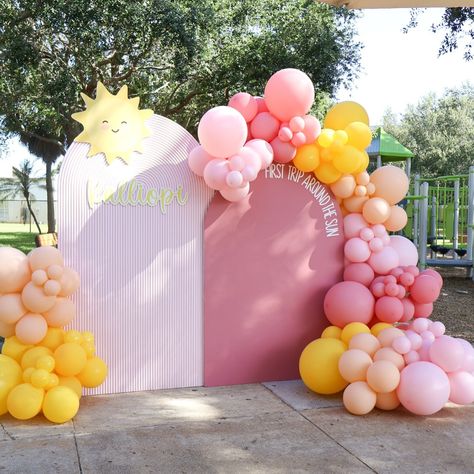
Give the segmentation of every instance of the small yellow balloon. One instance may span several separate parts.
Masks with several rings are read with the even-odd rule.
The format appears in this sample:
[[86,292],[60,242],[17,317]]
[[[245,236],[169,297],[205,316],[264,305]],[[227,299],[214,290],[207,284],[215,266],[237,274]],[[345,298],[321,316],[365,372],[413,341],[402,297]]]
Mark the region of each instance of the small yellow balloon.
[[55,360],[53,356],[49,355],[45,355],[38,358],[36,362],[36,368],[39,369],[43,369],[47,371],[47,372],[51,372],[54,370],[55,364]]
[[334,136],[334,142],[340,144],[340,145],[344,145],[347,144],[349,138],[348,133],[344,130],[336,130]]
[[369,126],[369,118],[365,109],[358,103],[351,101],[345,101],[337,104],[330,108],[326,115],[324,122],[324,128],[330,128],[336,130],[344,130],[351,122],[361,122]]
[[330,162],[322,162],[314,172],[317,179],[321,182],[325,184],[331,184],[338,180],[343,174],[337,170]]
[[85,387],[90,388],[94,388],[102,384],[106,377],[108,371],[107,366],[103,360],[97,357],[92,358],[87,360],[86,364],[82,372],[77,375],[79,382]]
[[347,144],[351,145],[362,151],[364,151],[370,144],[372,140],[372,132],[368,125],[362,122],[352,122],[344,129],[348,137]]
[[83,338],[82,333],[76,330],[70,330],[65,333],[64,338],[64,342],[67,343],[75,343],[80,344],[83,342]]
[[31,377],[33,373],[36,369],[33,367],[29,367],[23,371],[23,382],[28,383],[32,382],[31,381]]
[[344,343],[348,345],[352,337],[357,334],[364,333],[370,334],[371,332],[370,328],[366,325],[362,323],[358,322],[353,322],[346,325],[342,330],[341,339]]
[[35,369],[32,373],[31,375],[30,382],[34,387],[39,388],[44,388],[49,384],[50,380],[50,373],[47,371],[43,369]]
[[332,338],[320,338],[308,344],[301,354],[299,362],[299,369],[302,380],[308,388],[317,393],[324,394],[332,394],[342,391],[348,384],[342,377],[339,372],[338,365],[339,359],[345,351],[347,347],[342,341]]
[[320,161],[323,162],[330,162],[332,161],[334,157],[329,148],[321,148],[320,151]]
[[83,342],[81,345],[81,346],[85,351],[88,359],[93,357],[95,354],[95,346],[93,343],[89,342]]
[[58,386],[49,390],[44,397],[43,408],[43,414],[48,420],[54,423],[64,423],[72,419],[77,414],[79,407],[79,399],[73,390],[65,386]]
[[70,342],[61,345],[54,351],[55,365],[55,370],[59,375],[68,376],[74,376],[81,372],[84,368],[87,360],[87,356],[85,351],[79,344]]
[[293,160],[294,166],[301,171],[305,172],[309,172],[314,170],[319,164],[319,150],[317,146],[313,144],[307,144],[299,147]]
[[67,387],[73,390],[76,395],[77,395],[79,399],[82,395],[82,386],[78,379],[74,376],[67,377],[63,376],[59,376],[58,379],[58,385]]
[[362,151],[359,155],[359,159],[360,159],[358,168],[352,173],[357,174],[358,174],[362,173],[367,170],[370,160],[369,156],[366,151]]
[[40,358],[47,355],[51,356],[52,352],[49,348],[41,346],[37,346],[27,350],[24,354],[21,360],[21,365],[24,370],[31,367],[35,368],[38,360]]
[[22,357],[26,351],[32,347],[31,345],[26,345],[21,343],[14,335],[5,339],[2,349],[1,353],[15,360],[20,364]]
[[49,379],[48,383],[45,388],[45,390],[49,390],[54,387],[58,385],[59,385],[59,378],[56,374],[52,373],[49,374]]
[[328,326],[330,327],[325,328],[321,335],[321,338],[329,338],[340,339],[341,333],[342,332],[341,328],[340,328],[336,326]]
[[22,420],[31,419],[39,413],[41,409],[44,397],[44,390],[40,388],[35,387],[29,383],[23,383],[13,388],[10,392],[7,399],[7,408],[9,413],[15,418]]
[[382,322],[381,322],[374,324],[371,328],[371,333],[375,336],[377,337],[380,332],[385,329],[393,327],[391,324]]
[[38,345],[46,347],[52,351],[57,350],[55,349],[64,343],[64,337],[65,331],[61,328],[57,328],[51,327],[47,329],[47,333],[45,337]]
[[94,344],[95,340],[94,335],[92,332],[88,331],[84,331],[83,333],[82,331],[82,337],[84,342]]
[[335,130],[328,128],[324,129],[322,129],[320,134],[317,139],[318,144],[322,147],[325,148],[329,147],[332,143],[334,138],[335,132]]
[[341,153],[335,155],[333,160],[333,164],[336,169],[342,173],[354,173],[360,165],[361,159],[361,152],[354,147],[349,145],[345,145]]
[[22,382],[22,371],[18,362],[12,358],[2,354],[0,354],[0,415],[7,413],[7,398],[9,393],[14,387]]

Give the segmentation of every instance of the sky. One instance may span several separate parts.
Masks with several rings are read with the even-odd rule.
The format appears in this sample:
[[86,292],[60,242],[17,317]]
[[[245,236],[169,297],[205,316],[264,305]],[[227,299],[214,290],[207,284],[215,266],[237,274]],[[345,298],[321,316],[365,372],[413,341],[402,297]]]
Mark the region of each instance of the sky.
[[[399,114],[403,113],[408,104],[416,104],[420,98],[430,92],[434,92],[439,95],[447,88],[456,87],[469,80],[474,84],[474,61],[468,62],[464,61],[460,50],[438,57],[438,50],[443,36],[442,33],[435,34],[430,31],[430,25],[439,22],[444,9],[427,9],[419,18],[419,26],[404,34],[401,29],[408,24],[410,18],[409,9],[381,9],[379,10],[364,10],[358,22],[359,39],[363,44],[360,76],[352,85],[351,90],[340,90],[337,96],[337,100],[354,100],[364,106],[368,112],[371,125],[380,125],[384,111],[388,108]],[[0,177],[11,176],[11,167],[18,164],[29,155],[26,149],[15,140],[6,157],[0,160]]]

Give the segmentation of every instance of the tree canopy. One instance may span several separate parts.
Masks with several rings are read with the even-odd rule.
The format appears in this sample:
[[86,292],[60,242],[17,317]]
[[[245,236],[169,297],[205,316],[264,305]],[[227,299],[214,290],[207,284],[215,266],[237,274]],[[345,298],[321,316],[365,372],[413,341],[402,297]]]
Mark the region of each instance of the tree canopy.
[[409,105],[399,120],[391,111],[387,111],[383,119],[383,127],[416,155],[413,161],[413,169],[425,177],[431,177],[467,173],[470,165],[474,165],[474,85],[466,84],[458,88],[446,90],[442,96],[438,97],[434,94],[429,94],[424,97],[415,105]]

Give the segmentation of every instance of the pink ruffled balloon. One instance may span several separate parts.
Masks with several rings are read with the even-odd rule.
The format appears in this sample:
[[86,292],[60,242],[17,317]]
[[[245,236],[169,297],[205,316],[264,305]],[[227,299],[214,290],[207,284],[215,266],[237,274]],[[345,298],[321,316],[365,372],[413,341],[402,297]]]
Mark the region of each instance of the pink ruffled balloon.
[[283,142],[277,137],[271,141],[271,145],[273,150],[274,156],[274,161],[281,163],[288,163],[295,157],[296,153],[296,149],[291,143],[287,143]]
[[258,112],[258,103],[255,97],[247,93],[243,92],[239,92],[230,98],[228,105],[233,108],[237,110],[244,118],[246,122],[250,122],[254,119]]
[[253,139],[246,143],[245,146],[246,148],[250,148],[256,152],[259,156],[261,160],[261,170],[266,169],[273,161],[273,149],[270,144],[266,141],[261,139]]
[[244,187],[234,189],[232,188],[225,188],[220,190],[220,194],[221,194],[223,198],[231,202],[236,202],[242,200],[248,195],[250,187],[248,182]]
[[211,160],[216,159],[206,152],[203,147],[199,145],[193,149],[190,153],[188,157],[188,164],[190,168],[195,174],[199,176],[203,176],[204,170],[206,166]]
[[402,266],[416,265],[418,261],[418,254],[416,246],[408,239],[402,236],[392,235],[390,238],[390,245],[397,253],[399,257],[399,264]]
[[253,138],[258,139],[262,139],[268,142],[270,142],[277,137],[280,126],[280,122],[269,112],[262,112],[257,114],[250,124],[250,128]]
[[230,170],[228,160],[222,159],[214,159],[209,162],[206,166],[204,170],[203,176],[205,181],[207,185],[213,189],[218,190],[224,189],[227,186],[226,181],[227,176]]

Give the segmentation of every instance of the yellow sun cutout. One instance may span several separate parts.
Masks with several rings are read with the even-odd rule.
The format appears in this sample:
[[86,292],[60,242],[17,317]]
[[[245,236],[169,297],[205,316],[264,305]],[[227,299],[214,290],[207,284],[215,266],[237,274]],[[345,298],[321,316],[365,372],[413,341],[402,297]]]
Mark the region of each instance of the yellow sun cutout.
[[153,115],[153,110],[147,109],[139,110],[139,97],[129,99],[127,86],[123,86],[116,95],[111,94],[100,81],[97,87],[97,94],[95,100],[82,93],[80,94],[86,105],[86,110],[72,114],[72,118],[83,125],[84,129],[74,141],[91,144],[87,157],[93,156],[99,153],[103,153],[108,164],[112,163],[114,159],[119,158],[128,164],[131,156],[134,151],[142,153],[142,140],[151,134],[144,122]]

